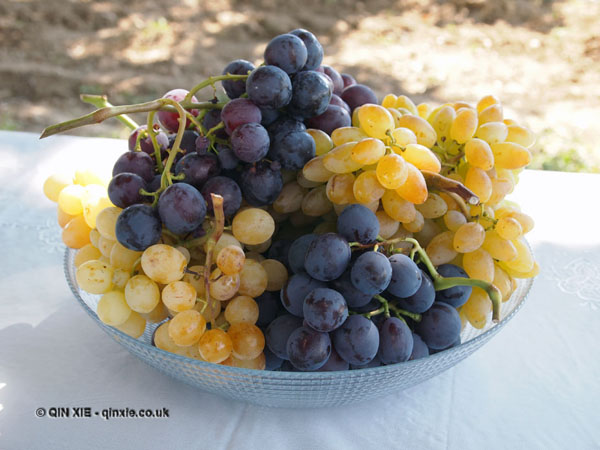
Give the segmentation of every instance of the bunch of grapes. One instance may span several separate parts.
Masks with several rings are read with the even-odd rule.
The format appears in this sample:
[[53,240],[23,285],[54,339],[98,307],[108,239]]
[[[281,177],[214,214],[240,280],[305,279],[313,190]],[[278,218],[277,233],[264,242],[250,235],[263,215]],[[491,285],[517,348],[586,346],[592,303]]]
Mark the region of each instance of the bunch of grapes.
[[[78,285],[88,293],[101,295],[96,313],[103,322],[137,338],[141,336],[149,323],[155,324],[152,344],[163,350],[209,362],[248,368],[278,370],[340,370],[396,363],[425,356],[459,344],[461,330],[467,322],[478,329],[499,318],[500,304],[511,296],[518,278],[534,277],[539,269],[523,236],[533,228],[533,220],[504,197],[512,192],[522,169],[529,163],[534,137],[528,129],[504,118],[499,99],[487,95],[475,107],[461,101],[435,107],[425,103],[416,105],[406,96],[387,95],[379,105],[372,89],[322,63],[323,49],[313,33],[299,29],[273,38],[264,51],[264,63],[257,66],[242,59],[230,62],[220,76],[212,77],[191,89],[172,89],[160,99],[138,105],[114,107],[103,98],[87,98],[101,108],[93,116],[93,122],[116,116],[133,128],[126,152],[116,160],[110,180],[83,170],[71,177],[51,176],[44,185],[45,196],[56,202],[65,245],[78,250],[75,261]],[[47,128],[43,136],[91,123],[90,115]],[[125,113],[148,111],[147,124],[138,127]],[[194,94],[206,87],[214,88],[214,100],[199,103]],[[215,83],[221,81],[223,92],[218,92]]]

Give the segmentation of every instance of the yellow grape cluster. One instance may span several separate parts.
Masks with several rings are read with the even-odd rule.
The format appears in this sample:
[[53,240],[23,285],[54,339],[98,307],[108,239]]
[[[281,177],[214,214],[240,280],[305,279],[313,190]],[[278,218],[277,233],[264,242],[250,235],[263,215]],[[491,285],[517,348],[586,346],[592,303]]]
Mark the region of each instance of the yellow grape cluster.
[[[154,343],[160,349],[208,362],[261,370],[265,369],[264,337],[257,325],[259,307],[254,299],[267,291],[279,291],[288,280],[287,268],[278,260],[266,259],[259,254],[269,247],[275,227],[274,220],[267,211],[257,208],[243,208],[233,217],[231,233],[223,233],[214,246],[209,283],[210,302],[206,300],[205,270],[207,242],[188,248],[179,245],[164,233],[161,243],[151,246],[143,252],[131,250],[120,244],[116,237],[116,223],[122,209],[112,205],[107,197],[106,183],[99,184],[100,178],[90,172],[78,172],[75,177],[52,175],[44,183],[44,192],[49,199],[58,203],[58,219],[65,245],[78,250],[75,256],[76,278],[80,288],[91,294],[101,295],[97,308],[97,314],[101,321],[135,338],[143,334],[148,323],[163,323],[155,330]],[[216,328],[207,330],[207,322],[215,322]]]

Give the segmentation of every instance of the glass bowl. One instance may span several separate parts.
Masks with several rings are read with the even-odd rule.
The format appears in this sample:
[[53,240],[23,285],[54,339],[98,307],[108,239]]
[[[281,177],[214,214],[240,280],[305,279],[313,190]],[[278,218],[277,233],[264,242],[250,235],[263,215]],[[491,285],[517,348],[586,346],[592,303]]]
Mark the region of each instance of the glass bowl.
[[502,329],[521,307],[533,283],[533,279],[519,280],[517,288],[510,299],[502,305],[501,321],[497,324],[489,324],[481,331],[467,325],[461,334],[462,344],[422,359],[373,368],[335,372],[302,372],[260,371],[213,364],[166,352],[151,345],[151,336],[158,324],[148,324],[141,338],[135,339],[101,322],[95,312],[100,296],[86,293],[78,287],[75,276],[74,257],[77,251],[67,248],[64,260],[64,268],[67,281],[75,297],[82,307],[99,326],[117,342],[144,362],[166,374],[202,390],[233,399],[265,406],[294,408],[305,407],[324,407],[344,405],[369,399],[405,389],[435,376],[455,365],[478,349]]

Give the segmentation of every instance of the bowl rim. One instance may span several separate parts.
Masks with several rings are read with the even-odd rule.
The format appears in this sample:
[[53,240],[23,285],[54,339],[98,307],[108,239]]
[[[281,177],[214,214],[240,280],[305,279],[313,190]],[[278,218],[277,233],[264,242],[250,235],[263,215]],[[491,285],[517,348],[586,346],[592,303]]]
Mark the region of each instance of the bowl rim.
[[[298,380],[342,378],[350,378],[359,377],[363,374],[375,375],[397,370],[399,366],[409,368],[414,365],[422,364],[424,360],[432,361],[436,359],[448,357],[449,352],[453,352],[460,348],[474,347],[478,348],[477,344],[490,338],[506,325],[522,307],[530,292],[535,278],[519,279],[518,283],[524,283],[522,297],[508,315],[479,335],[450,349],[444,350],[426,357],[383,366],[339,371],[300,371],[296,372],[247,369],[217,364],[191,358],[166,351],[145,342],[137,338],[132,337],[114,327],[102,323],[97,315],[83,299],[80,294],[71,273],[71,261],[77,250],[66,247],[63,263],[65,277],[72,292],[80,305],[93,320],[106,332],[116,340],[112,334],[118,335],[121,340],[127,341],[129,346],[140,346],[148,351],[157,352],[167,358],[171,358],[181,363],[194,366],[200,369],[218,369],[240,375],[254,377],[258,375],[262,378],[267,378],[272,380],[293,378]],[[508,303],[512,297],[502,304]]]

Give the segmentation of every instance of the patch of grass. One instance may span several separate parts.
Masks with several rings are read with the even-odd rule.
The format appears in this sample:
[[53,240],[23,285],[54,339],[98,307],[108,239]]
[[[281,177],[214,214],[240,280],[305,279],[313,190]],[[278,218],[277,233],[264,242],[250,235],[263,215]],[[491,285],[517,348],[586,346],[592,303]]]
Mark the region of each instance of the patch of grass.
[[6,113],[2,113],[4,114],[0,114],[0,128],[1,130],[10,131],[16,131],[22,129],[16,121]]
[[553,154],[549,154],[542,150],[534,154],[532,162],[528,168],[532,169],[558,171],[569,172],[585,172],[600,173],[600,168],[596,165],[590,165],[580,153],[574,149],[570,149]]

